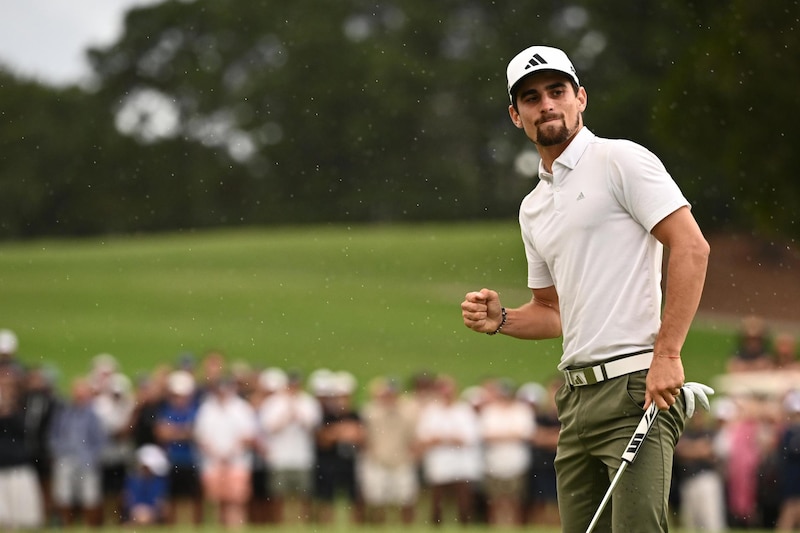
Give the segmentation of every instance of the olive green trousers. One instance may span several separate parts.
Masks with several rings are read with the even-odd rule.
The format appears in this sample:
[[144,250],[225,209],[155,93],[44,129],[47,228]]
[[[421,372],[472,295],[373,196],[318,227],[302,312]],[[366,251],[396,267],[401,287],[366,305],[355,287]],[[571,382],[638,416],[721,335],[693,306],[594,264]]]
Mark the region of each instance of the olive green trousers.
[[[621,463],[621,456],[643,415],[646,374],[645,370],[595,384],[581,387],[563,386],[556,397],[561,427],[555,463],[559,505],[563,533],[585,533],[587,528]],[[682,394],[668,411],[661,411],[634,461],[623,474],[595,529],[596,533],[651,533],[668,531],[668,503],[674,449],[685,423],[685,407]]]

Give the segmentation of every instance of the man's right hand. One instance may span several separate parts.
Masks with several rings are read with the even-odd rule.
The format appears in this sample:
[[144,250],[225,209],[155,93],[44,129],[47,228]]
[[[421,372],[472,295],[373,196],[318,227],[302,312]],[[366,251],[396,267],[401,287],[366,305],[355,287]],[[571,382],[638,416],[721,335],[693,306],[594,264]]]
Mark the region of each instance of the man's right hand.
[[474,331],[484,333],[490,333],[496,331],[500,325],[502,320],[502,308],[499,297],[497,292],[483,287],[480,291],[467,293],[464,300],[461,305],[463,322],[466,326]]

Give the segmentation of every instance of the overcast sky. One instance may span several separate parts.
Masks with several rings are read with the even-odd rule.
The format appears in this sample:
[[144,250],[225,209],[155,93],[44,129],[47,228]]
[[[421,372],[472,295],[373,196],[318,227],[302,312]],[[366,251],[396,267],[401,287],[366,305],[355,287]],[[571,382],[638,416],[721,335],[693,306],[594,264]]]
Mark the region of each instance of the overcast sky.
[[62,86],[77,83],[91,72],[85,57],[85,50],[90,46],[110,44],[118,37],[122,29],[124,13],[133,6],[157,3],[162,0],[0,0],[0,64],[5,68],[28,77],[33,77],[45,83]]

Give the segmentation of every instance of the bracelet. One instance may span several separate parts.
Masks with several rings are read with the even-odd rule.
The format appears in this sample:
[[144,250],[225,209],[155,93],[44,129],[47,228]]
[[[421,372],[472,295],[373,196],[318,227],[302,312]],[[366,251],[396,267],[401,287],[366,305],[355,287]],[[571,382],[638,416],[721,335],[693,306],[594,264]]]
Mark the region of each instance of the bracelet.
[[505,307],[502,307],[501,310],[502,319],[497,329],[492,332],[487,332],[486,334],[491,336],[500,333],[506,323],[507,319],[507,312]]
[[676,359],[681,359],[681,355],[680,354],[674,355],[669,355],[659,354],[655,357],[661,358]]

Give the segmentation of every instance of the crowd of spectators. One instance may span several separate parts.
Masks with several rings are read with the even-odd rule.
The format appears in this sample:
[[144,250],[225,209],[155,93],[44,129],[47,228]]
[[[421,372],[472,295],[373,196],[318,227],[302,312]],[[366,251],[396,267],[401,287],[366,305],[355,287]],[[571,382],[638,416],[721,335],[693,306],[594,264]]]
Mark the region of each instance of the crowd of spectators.
[[744,529],[774,529],[780,531],[797,531],[800,527],[800,367],[795,336],[787,332],[772,333],[767,322],[758,316],[747,316],[742,320],[734,352],[727,361],[726,371],[713,383],[717,391],[711,414],[697,413],[689,423],[676,448],[675,469],[673,473],[673,501],[685,527],[705,531],[723,531],[729,528]]
[[341,518],[355,524],[414,521],[507,524],[558,523],[553,458],[559,428],[552,397],[561,380],[557,378],[549,389],[535,382],[516,387],[505,379],[490,379],[462,390],[451,376],[420,373],[407,381],[379,376],[360,387],[350,372],[319,369],[308,374],[272,367],[259,369],[227,360],[223,352],[211,351],[198,358],[187,354],[144,375],[128,377],[111,354],[94,356],[89,368],[60,395],[47,369],[25,366],[17,354],[18,343],[13,331],[0,330],[0,528],[118,524],[190,524],[217,523],[230,530],[253,524],[282,523],[330,524]]
[[[107,524],[219,524],[230,530],[253,524],[310,523],[325,525],[341,519],[357,524],[400,523],[480,523],[505,527],[527,524],[559,525],[553,462],[560,427],[553,399],[563,380],[558,376],[544,384],[529,382],[518,385],[505,378],[488,378],[479,384],[459,385],[452,376],[421,372],[405,380],[382,376],[360,385],[350,372],[319,369],[307,374],[275,367],[259,368],[228,360],[222,352],[211,351],[197,358],[188,353],[143,375],[127,376],[111,354],[96,355],[85,374],[73,380],[64,394],[58,393],[54,376],[45,368],[25,365],[18,354],[18,339],[12,331],[0,329],[0,528],[28,529],[82,524],[89,527]],[[676,523],[690,530],[723,531],[729,528],[760,528],[790,531],[800,528],[800,365],[792,335],[771,335],[764,322],[750,316],[744,320],[738,349],[732,356],[709,413],[697,411],[676,447],[671,500]]]

